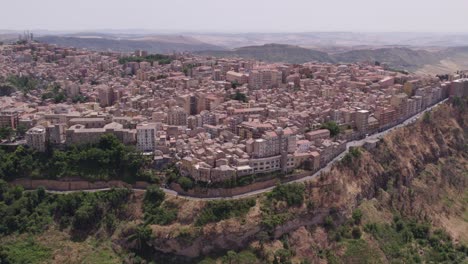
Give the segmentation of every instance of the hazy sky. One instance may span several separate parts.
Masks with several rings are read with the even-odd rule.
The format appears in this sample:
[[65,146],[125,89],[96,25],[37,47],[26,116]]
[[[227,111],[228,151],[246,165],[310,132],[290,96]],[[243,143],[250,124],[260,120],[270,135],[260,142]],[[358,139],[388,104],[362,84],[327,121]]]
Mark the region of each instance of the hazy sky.
[[0,0],[0,29],[14,29],[18,30],[33,29],[68,30],[121,29],[129,29],[133,28],[159,30],[186,31],[249,32],[356,31],[385,31],[468,32],[468,0],[302,0],[151,0],[4,0]]

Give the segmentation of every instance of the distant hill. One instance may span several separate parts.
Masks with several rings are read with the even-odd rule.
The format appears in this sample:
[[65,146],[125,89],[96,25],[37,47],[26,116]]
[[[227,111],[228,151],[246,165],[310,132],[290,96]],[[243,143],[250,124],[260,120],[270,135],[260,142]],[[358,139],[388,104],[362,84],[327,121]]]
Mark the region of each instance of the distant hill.
[[138,49],[146,50],[152,53],[164,53],[181,52],[186,51],[191,52],[210,49],[211,50],[219,50],[223,48],[213,45],[211,45],[189,37],[179,36],[162,36],[128,37],[129,36],[119,37],[111,36],[103,34],[87,33],[81,33],[83,34],[70,36],[42,36],[36,37],[36,40],[47,43],[55,44],[61,46],[84,48],[92,50],[103,51],[131,52]]
[[350,63],[366,61],[377,61],[388,65],[393,68],[402,69],[411,71],[416,70],[425,65],[433,65],[439,63],[441,60],[450,56],[454,56],[466,51],[466,47],[444,49],[443,51],[430,51],[419,49],[413,49],[405,47],[393,47],[373,49],[367,48],[335,53],[328,53],[324,52],[292,45],[278,44],[266,44],[264,45],[243,47],[231,50],[203,51],[196,52],[196,54],[203,55],[221,57],[239,57],[259,60],[269,62],[301,63],[312,61],[339,63]]
[[311,61],[329,62],[333,62],[333,60],[327,53],[291,45],[279,44],[266,44],[261,46],[249,46],[227,51],[228,50],[220,51],[201,51],[196,53],[200,55],[205,55],[221,57],[239,57],[259,60],[269,62],[303,63]]
[[378,61],[389,65],[396,68],[409,69],[413,69],[426,64],[431,64],[439,62],[441,58],[440,53],[431,52],[424,50],[417,50],[406,48],[382,48],[378,49],[372,49],[354,50],[332,55],[336,62],[340,62],[347,63],[363,61]]

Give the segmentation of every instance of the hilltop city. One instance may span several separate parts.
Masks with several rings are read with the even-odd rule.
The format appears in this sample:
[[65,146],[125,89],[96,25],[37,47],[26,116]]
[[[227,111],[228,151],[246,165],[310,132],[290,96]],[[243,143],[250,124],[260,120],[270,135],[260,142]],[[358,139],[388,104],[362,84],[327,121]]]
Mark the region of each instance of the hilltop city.
[[376,61],[349,64],[309,63],[299,64],[267,63],[239,58],[218,58],[187,53],[151,54],[141,49],[129,54],[90,51],[35,42],[32,35],[25,35],[15,44],[0,46],[0,122],[2,146],[24,145],[38,152],[45,152],[51,149],[62,149],[68,146],[97,143],[104,134],[112,134],[123,144],[132,146],[152,159],[154,168],[161,169],[175,164],[181,174],[196,182],[209,183],[225,182],[254,175],[291,174],[303,171],[317,171],[346,149],[346,143],[395,126],[427,108],[449,97],[468,95],[468,80],[463,72],[439,77],[421,76],[392,69]]

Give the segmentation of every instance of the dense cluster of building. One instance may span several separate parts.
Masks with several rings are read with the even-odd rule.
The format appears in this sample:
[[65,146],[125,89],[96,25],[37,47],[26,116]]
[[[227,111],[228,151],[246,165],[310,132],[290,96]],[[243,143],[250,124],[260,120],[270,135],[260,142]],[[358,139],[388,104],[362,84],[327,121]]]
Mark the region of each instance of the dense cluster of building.
[[[58,104],[42,96],[46,88],[32,90],[27,94],[16,92],[0,98],[0,127],[7,126],[16,129],[20,126],[27,128],[26,144],[38,151],[44,151],[49,147],[95,143],[104,134],[113,134],[125,144],[134,145],[140,151],[154,154],[156,164],[176,162],[182,173],[198,181],[217,182],[247,175],[277,172],[288,173],[298,168],[317,170],[344,150],[348,141],[393,126],[446,97],[468,95],[468,80],[454,74],[447,82],[438,78],[393,72],[372,63],[362,63],[339,65],[312,62],[299,65],[279,63],[270,64],[249,60],[194,56],[190,54],[173,54],[169,64],[160,64],[156,61],[130,61],[120,64],[118,59],[125,55],[110,52],[100,53],[28,41],[22,44],[0,46],[0,74],[5,80],[10,76],[28,76],[44,82],[59,84],[68,101]],[[333,121],[340,126],[342,133],[332,137],[328,129],[320,129],[324,123]],[[246,100],[234,100],[238,94],[245,95]],[[134,56],[146,56],[147,52],[139,51]],[[85,102],[74,100],[78,97],[86,98]]]

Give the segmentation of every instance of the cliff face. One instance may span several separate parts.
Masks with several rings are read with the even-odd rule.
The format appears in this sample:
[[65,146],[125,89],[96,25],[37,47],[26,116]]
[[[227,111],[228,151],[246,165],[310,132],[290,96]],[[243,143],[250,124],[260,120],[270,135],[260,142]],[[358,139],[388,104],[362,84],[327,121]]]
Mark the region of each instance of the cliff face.
[[[265,209],[267,198],[263,196],[257,197],[257,203],[245,217],[232,218],[196,228],[193,222],[178,223],[167,226],[152,226],[154,238],[149,243],[157,251],[192,258],[232,250],[240,250],[248,247],[254,248],[267,259],[272,256],[268,252],[278,238],[288,235],[290,244],[296,249],[295,257],[323,262],[318,253],[322,250],[337,250],[338,257],[346,257],[342,243],[338,245],[327,237],[327,231],[321,228],[309,228],[328,222],[327,216],[331,216],[336,226],[345,222],[356,208],[362,208],[364,223],[379,222],[390,223],[392,216],[396,214],[420,221],[429,222],[435,227],[444,228],[454,239],[454,243],[468,243],[468,213],[466,209],[468,177],[468,147],[467,143],[468,127],[468,109],[466,101],[459,107],[443,105],[414,124],[397,130],[388,135],[370,152],[361,149],[348,155],[328,173],[311,182],[305,184],[304,201],[300,206],[290,206],[280,203],[274,205],[279,220],[273,227],[265,225],[265,219],[269,216]],[[377,253],[371,257],[382,260],[387,258],[371,236],[364,233],[363,240],[369,248]],[[269,236],[270,242],[265,242],[262,237],[266,232]],[[198,211],[194,210],[192,217],[196,217]],[[304,247],[304,243],[312,246]]]
[[351,210],[353,205],[357,206],[361,201],[375,198],[379,199],[386,208],[400,213],[405,216],[431,222],[435,226],[445,228],[456,239],[461,239],[468,243],[468,223],[466,203],[468,179],[468,154],[467,141],[468,129],[467,125],[468,112],[443,104],[441,107],[415,124],[395,131],[385,137],[378,147],[370,152],[363,151],[361,157],[355,160],[350,164],[337,166],[328,176],[330,181],[334,181],[338,183],[335,188],[340,191],[335,195],[338,206]]

